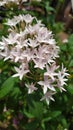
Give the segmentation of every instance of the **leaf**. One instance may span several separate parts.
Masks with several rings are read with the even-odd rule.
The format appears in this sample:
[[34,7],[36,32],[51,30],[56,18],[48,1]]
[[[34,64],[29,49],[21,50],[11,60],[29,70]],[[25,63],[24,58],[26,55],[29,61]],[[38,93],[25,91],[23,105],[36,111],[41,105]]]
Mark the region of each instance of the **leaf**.
[[51,117],[54,118],[58,117],[61,113],[61,111],[55,111],[51,113]]
[[33,114],[32,115],[36,118],[40,120],[41,118],[42,120],[43,114],[43,104],[40,102],[41,103],[37,102],[33,102],[33,106],[30,106],[30,108],[29,112]]
[[68,40],[70,41],[67,43],[68,49],[69,52],[71,52],[69,53],[73,55],[73,33],[72,36],[71,34]]
[[38,122],[35,120],[32,121],[31,119],[30,123],[29,123],[26,125],[25,126],[26,130],[36,130],[36,129],[38,126]]
[[69,63],[69,67],[73,67],[73,61],[72,59]]
[[69,126],[68,125],[66,119],[63,117],[61,121],[62,123],[65,128]]
[[52,119],[53,118],[49,116],[49,117],[44,118],[42,121],[42,122],[46,122]]
[[61,111],[56,111],[49,113],[49,116],[48,116],[42,120],[42,122],[46,122],[52,120],[54,118],[58,117],[61,113]]
[[43,129],[44,130],[45,130],[45,123],[43,122],[42,121],[41,126]]
[[24,114],[29,118],[36,118],[40,120],[42,119],[43,115],[43,104],[40,102],[41,103],[35,102],[34,101],[32,107],[30,104],[29,109],[29,111],[25,110],[24,109]]
[[69,93],[73,95],[73,85],[71,83],[67,88],[68,92],[71,92]]
[[66,51],[67,49],[67,45],[65,44],[64,44],[60,45],[61,52],[62,51]]
[[45,7],[47,12],[54,11],[54,7],[53,9],[50,5],[49,7],[49,2],[48,1],[45,3]]
[[0,68],[3,68],[4,64],[4,61],[2,60],[0,60]]
[[21,92],[18,86],[14,87],[12,92],[11,95],[13,98],[17,99],[17,98],[21,93]]
[[30,113],[25,110],[24,109],[24,114],[29,118],[34,118],[34,116]]
[[9,77],[2,85],[0,91],[0,99],[4,98],[12,89],[14,85],[15,81],[15,78],[11,77]]

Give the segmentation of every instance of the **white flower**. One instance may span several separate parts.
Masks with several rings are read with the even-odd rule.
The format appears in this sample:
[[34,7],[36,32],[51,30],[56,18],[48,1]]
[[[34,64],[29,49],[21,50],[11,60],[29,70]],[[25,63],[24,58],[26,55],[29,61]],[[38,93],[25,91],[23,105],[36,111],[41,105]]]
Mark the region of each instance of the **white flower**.
[[[1,0],[0,2],[0,6],[5,6],[3,5],[7,4],[11,2],[14,3],[18,5],[20,4],[20,0]],[[40,2],[42,0],[32,0],[30,1],[35,1]],[[22,2],[27,2],[29,0],[22,0]]]
[[41,27],[38,32],[37,36],[36,37],[39,43],[40,42],[48,44],[55,44],[56,43],[54,39],[52,37],[52,32],[50,30],[50,32],[46,29],[48,28],[42,27]]
[[68,43],[68,39],[65,39],[61,41],[64,43]]
[[35,17],[33,17],[29,14],[25,15],[24,14],[23,18],[26,23],[26,24],[31,23],[34,18]]
[[51,47],[51,55],[53,59],[58,58],[59,57],[58,52],[59,54],[59,47],[53,44]]
[[43,46],[39,45],[38,49],[35,50],[35,58],[41,59],[45,59],[45,54],[47,50],[47,48],[46,47],[42,45]]
[[23,50],[20,50],[19,46],[17,46],[17,47],[12,49],[10,53],[11,56],[12,54],[12,57],[15,57],[13,58],[15,62],[21,61],[25,59],[24,58]]
[[38,46],[40,44],[36,41],[38,40],[33,40],[29,38],[27,44],[28,45],[32,48],[34,48]]
[[47,100],[46,101],[48,105],[50,100],[54,101],[54,98],[51,96],[55,94],[55,92],[52,92],[50,91],[46,93],[45,94],[43,97],[42,99],[41,97],[41,101],[43,100]]
[[23,64],[19,67],[21,68],[15,67],[15,69],[17,73],[18,74],[14,74],[13,77],[19,77],[21,81],[24,75],[25,76],[29,71],[29,69],[26,69],[26,65],[24,64]]
[[37,88],[33,86],[35,85],[32,83],[30,84],[25,84],[28,89],[28,94],[32,93],[32,92],[37,90]]
[[46,60],[44,59],[35,58],[37,59],[33,59],[34,63],[35,63],[34,68],[37,68],[44,69],[46,62]]
[[54,72],[60,67],[55,65],[57,64],[54,63],[50,66],[46,65],[46,70],[48,71],[44,73],[44,76],[48,76],[49,77],[54,81],[55,80],[55,76],[57,76],[57,72]]
[[4,59],[4,61],[8,60],[10,57],[10,52],[8,48],[9,47],[5,47],[5,49],[2,53],[1,51],[0,54]]
[[2,37],[3,42],[5,42],[7,44],[12,45],[16,43],[18,37],[16,33],[10,33],[8,36],[8,38]]
[[26,24],[31,23],[34,18],[35,17],[33,17],[29,14],[25,14],[27,15],[22,15],[14,16],[12,19],[8,19],[8,22],[4,24],[6,24],[10,26],[14,26],[20,22],[20,21],[23,22],[23,20]]
[[28,63],[29,61],[34,59],[34,52],[36,51],[32,50],[30,49],[32,48],[26,48],[26,49],[23,53],[23,54],[25,58],[26,56]]
[[[19,4],[19,0],[1,0],[0,2],[0,6],[4,6],[4,5],[9,3],[12,2],[17,4],[18,5]],[[26,2],[28,0],[22,0],[22,2]]]
[[63,91],[67,91],[62,87],[65,85],[66,85],[66,81],[69,79],[65,78],[69,76],[69,74],[65,71],[67,71],[66,68],[63,67],[63,63],[62,65],[62,67],[61,71],[58,72],[57,77],[58,77],[57,82],[57,87],[60,89],[61,93],[63,89]]
[[6,1],[0,1],[0,6],[2,6],[6,4]]
[[67,69],[63,67],[65,66],[62,64],[61,73],[64,77],[67,76],[69,76],[68,72],[67,74]]
[[[16,73],[12,76],[15,77],[19,77],[20,80],[22,80],[24,76],[27,76],[27,80],[30,81],[28,76],[32,76],[34,83],[28,84],[27,85],[25,80],[25,84],[28,89],[28,93],[31,93],[37,89],[34,84],[36,83],[34,82],[38,83],[38,85],[42,88],[44,96],[41,100],[42,100],[46,99],[47,103],[49,103],[49,99],[54,100],[52,97],[53,93],[54,95],[56,91],[56,87],[58,87],[61,92],[64,91],[65,91],[64,86],[65,85],[66,85],[67,78],[69,74],[66,72],[66,68],[62,65],[62,68],[60,72],[59,68],[60,70],[59,66],[57,66],[55,61],[58,56],[59,58],[58,51],[59,53],[59,48],[56,44],[56,42],[51,31],[46,28],[44,24],[40,23],[42,22],[36,19],[38,18],[33,17],[29,14],[25,14],[27,15],[21,15],[15,16],[11,19],[8,19],[8,23],[5,23],[10,26],[9,31],[9,33],[7,37],[2,37],[2,41],[0,41],[0,58],[6,60],[7,60],[18,65],[19,67],[14,66]],[[33,24],[33,20],[35,19],[36,23]],[[36,81],[34,79],[34,75],[35,73]],[[22,26],[23,23],[23,28]],[[15,0],[11,0],[13,1]],[[30,65],[32,66],[29,66]]]
[[8,22],[4,24],[11,26],[15,26],[18,22],[14,19],[12,20],[8,19]]
[[43,86],[43,93],[45,94],[49,88],[51,91],[56,91],[54,87],[53,82],[52,80],[48,79],[49,78],[45,76],[44,79],[44,81],[39,81],[38,84],[42,86]]

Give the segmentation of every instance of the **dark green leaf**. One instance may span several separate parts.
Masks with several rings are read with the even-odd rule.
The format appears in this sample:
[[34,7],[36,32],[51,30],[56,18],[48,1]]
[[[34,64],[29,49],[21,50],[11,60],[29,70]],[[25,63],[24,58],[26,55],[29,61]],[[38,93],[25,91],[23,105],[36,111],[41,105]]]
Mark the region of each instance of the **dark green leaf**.
[[33,106],[30,106],[30,114],[31,112],[33,116],[34,114],[34,117],[38,118],[40,120],[42,118],[43,114],[43,104],[40,102],[33,102]]
[[29,118],[34,118],[34,115],[33,115],[25,110],[24,109],[24,114]]
[[12,89],[14,85],[15,81],[15,78],[11,77],[9,78],[5,81],[1,87],[0,92],[0,99],[4,98]]
[[67,88],[68,92],[71,92],[69,93],[73,94],[73,85],[71,83]]
[[54,118],[58,117],[61,113],[61,111],[56,111],[52,112],[50,116],[53,118]]
[[32,121],[30,118],[31,122],[26,125],[25,124],[26,130],[36,130],[36,129],[38,126],[38,122],[34,120]]

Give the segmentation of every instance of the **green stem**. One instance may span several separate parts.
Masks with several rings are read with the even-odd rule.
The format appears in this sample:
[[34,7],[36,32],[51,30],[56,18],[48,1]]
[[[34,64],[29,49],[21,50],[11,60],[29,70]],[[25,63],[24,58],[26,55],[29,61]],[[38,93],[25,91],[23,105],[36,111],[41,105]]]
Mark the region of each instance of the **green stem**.
[[65,1],[66,0],[59,0],[59,1],[56,8],[55,18],[55,20],[57,16],[61,7],[62,5],[63,7],[63,5]]

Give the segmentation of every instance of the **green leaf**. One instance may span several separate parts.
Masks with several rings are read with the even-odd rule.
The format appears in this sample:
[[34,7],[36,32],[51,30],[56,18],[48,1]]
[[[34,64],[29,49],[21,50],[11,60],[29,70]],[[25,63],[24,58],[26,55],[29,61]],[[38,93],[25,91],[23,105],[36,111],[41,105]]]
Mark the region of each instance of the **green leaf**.
[[34,118],[34,116],[30,113],[25,110],[23,111],[25,115],[29,118]]
[[15,98],[16,100],[17,98],[21,93],[21,92],[18,86],[15,86],[13,89],[12,94],[11,92],[11,96]]
[[46,122],[52,120],[54,118],[58,117],[61,113],[61,111],[56,111],[49,113],[49,116],[48,116],[42,120],[42,122]]
[[54,11],[54,7],[53,9],[50,5],[49,7],[49,2],[48,1],[45,3],[45,7],[47,12]]
[[41,103],[37,102],[33,102],[32,107],[30,104],[29,109],[29,111],[25,110],[24,109],[24,114],[29,118],[38,118],[36,119],[41,120],[43,116],[43,104],[40,102]]
[[45,124],[42,120],[41,126],[43,129],[44,130],[45,130]]
[[14,87],[15,79],[16,78],[10,77],[2,84],[0,91],[0,99],[4,98],[12,89]]
[[3,68],[4,64],[4,61],[2,60],[0,60],[0,68]]
[[30,123],[26,124],[25,126],[26,130],[36,130],[36,129],[38,126],[38,122],[35,120],[32,121],[31,119]]
[[67,88],[68,92],[71,92],[69,93],[73,95],[73,85],[71,83]]
[[71,55],[71,52],[73,56],[73,34],[71,35],[70,36],[68,40],[69,40],[68,44],[67,42],[68,50],[70,53]]
[[62,43],[62,45],[60,45],[61,52],[62,51],[66,51],[67,49],[67,45]]
[[53,118],[51,117],[47,117],[43,119],[42,122],[46,122],[51,120]]
[[61,113],[61,111],[55,111],[51,113],[51,117],[54,118],[58,117]]
[[33,106],[30,106],[30,108],[29,112],[33,114],[32,115],[36,118],[40,120],[41,118],[42,120],[43,114],[43,104],[40,102],[41,103],[37,102],[33,102]]
[[69,63],[69,67],[73,67],[73,61],[72,59]]
[[65,118],[61,118],[63,119],[61,120],[64,127],[67,128],[68,125],[66,119]]

